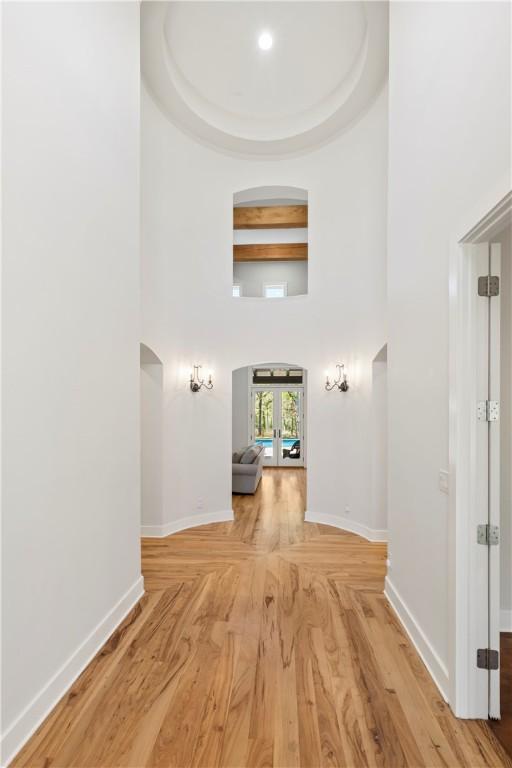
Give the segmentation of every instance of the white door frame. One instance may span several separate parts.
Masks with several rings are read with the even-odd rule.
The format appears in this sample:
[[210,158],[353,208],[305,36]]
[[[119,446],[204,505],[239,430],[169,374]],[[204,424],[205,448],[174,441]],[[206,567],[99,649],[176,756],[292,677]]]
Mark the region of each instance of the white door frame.
[[281,437],[275,437],[273,443],[275,450],[274,461],[268,463],[267,466],[279,466],[306,467],[306,389],[304,383],[295,385],[291,384],[249,384],[249,401],[248,426],[248,439],[250,443],[253,439],[254,393],[258,391],[272,391],[274,399],[273,404],[274,428],[274,432],[280,428],[278,422],[281,418],[281,402],[280,393],[283,391],[298,391],[300,395],[300,429],[301,455],[299,460],[279,461],[279,452],[281,449]]
[[466,718],[488,718],[488,702],[480,671],[476,666],[476,651],[482,636],[484,621],[487,628],[487,608],[482,606],[482,591],[479,587],[476,536],[477,512],[474,497],[473,479],[475,475],[476,459],[474,452],[475,411],[476,405],[475,336],[471,324],[474,319],[474,259],[476,244],[492,240],[493,236],[512,220],[512,192],[508,192],[493,205],[482,208],[483,213],[478,216],[466,217],[466,224],[452,240],[450,251],[449,296],[449,458],[450,480],[448,538],[449,564],[449,702],[456,716]]

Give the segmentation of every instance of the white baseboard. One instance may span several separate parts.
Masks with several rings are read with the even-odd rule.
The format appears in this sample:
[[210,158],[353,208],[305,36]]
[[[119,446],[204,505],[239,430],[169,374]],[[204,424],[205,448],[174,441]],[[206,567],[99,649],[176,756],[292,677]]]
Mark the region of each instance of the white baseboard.
[[162,525],[141,525],[141,537],[165,537],[177,532],[187,529],[212,523],[225,522],[232,522],[234,518],[232,508],[231,510],[221,511],[188,516]]
[[329,514],[325,514],[308,511],[305,512],[305,522],[317,523],[327,525],[360,535],[372,542],[386,542],[388,538],[388,534],[387,530],[372,529],[363,524],[345,517]]
[[444,700],[448,703],[449,679],[448,670],[439,657],[413,615],[391,582],[388,576],[386,576],[384,593],[393,608],[406,632],[426,666]]
[[501,609],[500,614],[500,632],[512,632],[512,609]]
[[7,766],[70,687],[134,606],[144,594],[144,581],[142,575],[129,590],[128,590],[54,675],[36,695],[16,719],[6,728],[1,737],[1,766]]

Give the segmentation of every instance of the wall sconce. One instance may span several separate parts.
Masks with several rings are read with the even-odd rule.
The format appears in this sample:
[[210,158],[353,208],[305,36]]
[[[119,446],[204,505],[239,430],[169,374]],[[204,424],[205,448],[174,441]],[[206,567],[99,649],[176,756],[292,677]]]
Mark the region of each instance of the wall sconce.
[[202,365],[193,365],[193,372],[190,373],[190,388],[192,392],[198,392],[203,386],[207,389],[211,390],[213,388],[212,375],[210,371],[208,378],[208,382],[205,382],[200,373]]
[[325,388],[327,391],[331,391],[336,388],[341,392],[346,392],[349,388],[347,377],[344,364],[336,364],[337,371],[337,375],[332,383],[330,381],[328,372],[326,372],[326,379]]

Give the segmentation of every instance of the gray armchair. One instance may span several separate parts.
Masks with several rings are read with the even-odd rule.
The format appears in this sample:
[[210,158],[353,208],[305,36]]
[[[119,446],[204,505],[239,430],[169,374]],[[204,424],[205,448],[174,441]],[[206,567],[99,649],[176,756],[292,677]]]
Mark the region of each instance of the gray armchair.
[[249,494],[255,494],[261,479],[264,459],[264,447],[258,444],[254,444],[243,450],[233,454],[232,473],[232,489],[234,493]]

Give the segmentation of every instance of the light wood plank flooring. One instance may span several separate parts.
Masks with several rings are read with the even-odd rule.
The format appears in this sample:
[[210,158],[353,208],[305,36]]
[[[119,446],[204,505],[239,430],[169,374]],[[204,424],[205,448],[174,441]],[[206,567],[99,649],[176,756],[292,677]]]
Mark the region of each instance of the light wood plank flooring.
[[512,766],[486,723],[456,720],[444,702],[382,593],[387,547],[332,528],[304,522],[305,470],[267,470],[255,497],[234,496],[235,522],[191,529],[164,539],[142,541],[143,565],[147,594],[116,632],[19,755],[12,765],[48,768],[52,766],[125,767],[161,766],[302,767],[347,766]]

